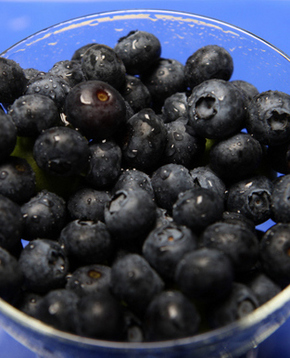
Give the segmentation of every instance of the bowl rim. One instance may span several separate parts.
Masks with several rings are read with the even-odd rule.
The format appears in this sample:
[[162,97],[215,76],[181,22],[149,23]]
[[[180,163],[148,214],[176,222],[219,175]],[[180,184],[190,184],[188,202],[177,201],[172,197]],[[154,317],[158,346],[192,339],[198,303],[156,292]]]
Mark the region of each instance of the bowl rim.
[[[7,302],[0,298],[0,315],[8,317],[20,325],[36,332],[64,342],[86,345],[93,347],[99,347],[117,349],[123,349],[125,348],[129,350],[140,349],[172,348],[172,347],[188,345],[200,342],[208,341],[217,336],[227,336],[227,333],[240,331],[243,329],[251,327],[267,318],[266,314],[273,313],[277,310],[285,306],[289,302],[290,292],[290,284],[273,298],[261,306],[256,309],[250,314],[234,322],[223,327],[211,330],[203,333],[199,333],[193,336],[172,340],[153,342],[123,342],[102,340],[93,338],[89,338],[62,331],[48,325],[22,312]],[[181,11],[145,8],[146,9],[127,9],[98,12],[73,18],[60,22],[54,24],[36,32],[22,39],[3,51],[0,55],[4,57],[18,45],[47,31],[56,29],[65,25],[82,20],[89,20],[97,17],[124,14],[152,13],[163,14],[175,16],[191,17],[201,21],[209,21],[218,25],[227,27],[237,31],[257,40],[273,50],[290,62],[290,57],[274,45],[262,38],[240,27],[231,24],[225,21],[219,20],[212,17]],[[281,318],[276,328],[285,322],[288,317]],[[288,316],[290,316],[290,310]]]

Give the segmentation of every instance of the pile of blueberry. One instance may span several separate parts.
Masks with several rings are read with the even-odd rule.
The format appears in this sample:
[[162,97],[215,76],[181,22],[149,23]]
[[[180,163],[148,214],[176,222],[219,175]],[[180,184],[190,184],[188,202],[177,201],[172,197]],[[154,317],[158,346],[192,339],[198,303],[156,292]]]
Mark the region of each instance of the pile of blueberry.
[[[117,42],[114,48],[94,43],[79,48],[70,59],[58,62],[47,72],[32,68],[23,69],[11,59],[0,58],[0,213],[0,296],[23,312],[61,330],[92,338],[130,342],[157,341],[181,338],[226,325],[248,314],[277,294],[290,283],[290,95],[274,90],[260,93],[253,84],[240,80],[231,80],[234,67],[231,55],[224,48],[210,44],[189,55],[185,64],[161,56],[161,44],[154,34],[141,31],[132,31]],[[257,226],[272,219],[272,225],[265,233]]]

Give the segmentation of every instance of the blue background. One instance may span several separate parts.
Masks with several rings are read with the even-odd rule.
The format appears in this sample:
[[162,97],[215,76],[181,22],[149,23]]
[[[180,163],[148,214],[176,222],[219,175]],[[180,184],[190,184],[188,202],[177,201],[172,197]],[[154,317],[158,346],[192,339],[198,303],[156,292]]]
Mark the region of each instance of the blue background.
[[[0,53],[17,42],[39,30],[69,19],[98,12],[123,9],[142,8],[150,8],[185,11],[218,19],[240,27],[253,33],[269,42],[290,56],[290,43],[289,39],[290,29],[290,0],[178,0],[114,1],[106,0],[100,1],[96,0],[68,1],[47,0],[37,1],[12,1],[0,1]],[[258,350],[258,358],[282,358],[290,357],[290,319],[284,325],[261,345]],[[0,357],[7,358],[13,357],[22,358],[36,358],[35,354],[29,351],[9,336],[0,328]]]

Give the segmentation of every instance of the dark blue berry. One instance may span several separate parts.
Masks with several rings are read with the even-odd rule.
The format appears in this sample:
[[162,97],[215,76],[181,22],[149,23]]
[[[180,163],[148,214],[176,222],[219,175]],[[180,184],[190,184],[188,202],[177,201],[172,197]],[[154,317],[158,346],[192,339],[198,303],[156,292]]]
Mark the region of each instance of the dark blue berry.
[[198,331],[201,319],[199,314],[194,304],[181,293],[181,292],[173,290],[167,290],[154,297],[147,309],[144,321],[145,321],[145,339],[148,341],[163,341],[187,337],[195,335]]
[[284,174],[290,174],[290,145],[288,141],[287,143],[279,145],[272,146],[268,146],[266,159],[274,171]]
[[115,135],[126,120],[126,107],[124,99],[116,89],[107,83],[102,81],[93,80],[80,83],[72,88],[66,98],[65,105],[65,112],[68,120],[74,127],[79,129],[88,139],[104,139],[109,137]]
[[265,273],[277,283],[283,287],[290,283],[290,254],[289,256],[290,248],[290,225],[287,223],[278,223],[269,228],[264,234],[260,243],[260,254],[262,266]]
[[48,72],[54,75],[59,76],[68,82],[69,86],[73,87],[77,84],[86,80],[86,78],[82,70],[82,66],[80,62],[78,61],[68,60],[64,60],[62,61],[56,62],[53,66]]
[[244,127],[247,113],[244,103],[244,99],[240,91],[231,83],[220,79],[212,79],[203,82],[193,88],[192,92],[188,99],[188,109],[189,123],[200,136],[211,139],[224,139],[239,132]]
[[122,154],[120,146],[114,141],[110,140],[107,141],[93,142],[89,144],[90,154],[90,158],[87,172],[85,177],[85,181],[91,186],[96,189],[101,190],[107,189],[113,186],[119,176],[121,172]]
[[95,222],[89,221],[74,220],[68,223],[62,230],[59,238],[59,242],[66,253],[71,265],[77,265],[102,264],[106,263],[112,254],[113,246],[111,236],[105,224],[100,221]]
[[183,165],[188,168],[192,168],[199,164],[202,158],[205,148],[205,139],[197,135],[193,129],[188,125],[188,121],[185,117],[181,117],[176,120],[165,124],[167,131],[167,141],[163,161],[166,163],[172,163],[179,164]]
[[144,84],[148,89],[151,95],[152,102],[157,108],[162,106],[166,98],[172,95],[177,92],[184,92],[186,88],[184,72],[184,65],[178,61],[174,59],[160,58],[154,65],[141,75],[141,79]]
[[37,76],[28,84],[24,94],[28,95],[35,94],[40,94],[48,97],[54,101],[58,109],[62,111],[65,101],[66,97],[69,92],[71,88],[67,81],[58,76],[48,73],[44,73],[46,74]]
[[127,130],[123,138],[122,151],[123,157],[125,162],[129,168],[135,168],[142,171],[150,172],[160,164],[161,159],[162,159],[166,144],[166,130],[164,122],[160,119],[152,109],[143,109],[130,118],[127,123]]
[[36,137],[43,130],[47,129],[56,125],[60,123],[60,117],[58,109],[54,101],[50,97],[34,93],[36,94],[24,95],[15,100],[13,104],[9,108],[9,113],[13,121],[17,128],[17,134],[20,136],[27,136]]
[[88,43],[76,49],[73,54],[71,58],[72,61],[76,61],[81,62],[81,60],[85,52],[92,46],[96,44],[97,43]]
[[290,174],[281,176],[276,179],[273,184],[273,190],[271,196],[271,209],[272,213],[271,217],[275,222],[290,223]]
[[215,301],[226,296],[231,290],[234,278],[234,270],[231,262],[227,255],[217,249],[211,248],[200,248],[186,253],[178,263],[175,272],[175,280],[177,285],[184,294],[191,299],[195,299],[207,302]]
[[135,189],[142,189],[144,190],[151,195],[152,199],[154,199],[155,198],[154,189],[153,189],[150,176],[143,172],[139,170],[133,169],[127,169],[123,171],[122,171],[115,184],[112,190],[113,194],[120,190]]
[[66,280],[66,276],[68,273],[68,261],[64,252],[59,243],[46,239],[37,239],[27,244],[21,253],[19,260],[19,264],[24,276],[24,284],[27,289],[39,293],[45,293],[58,288],[64,287]]
[[24,72],[21,66],[12,59],[7,59],[3,57],[0,57],[0,102],[4,105],[10,104],[14,102],[14,100],[20,96],[24,93],[27,80],[25,76]]
[[0,246],[0,297],[5,300],[9,300],[15,297],[20,289],[23,282],[23,275],[19,264],[16,258],[12,255],[6,250]]
[[163,105],[161,111],[162,113],[162,117],[165,123],[173,122],[174,121],[181,117],[185,117],[186,118],[188,113],[187,96],[185,92],[177,92],[166,98]]
[[11,116],[1,111],[0,112],[0,161],[2,161],[8,157],[13,151],[15,147],[17,138],[17,129],[13,121]]
[[114,50],[122,60],[126,68],[126,72],[132,75],[139,74],[150,68],[155,61],[159,59],[161,52],[161,45],[159,40],[154,34],[143,31],[130,31],[126,36],[120,38],[114,48]]
[[93,265],[82,266],[78,268],[69,275],[65,288],[76,293],[80,297],[93,294],[99,292],[104,292],[108,293],[110,291],[111,271],[111,267],[105,265],[91,264]]
[[131,189],[123,190],[121,189],[115,193],[105,207],[105,222],[111,234],[119,240],[138,242],[144,240],[148,232],[152,229],[156,219],[156,205],[151,196],[146,191],[141,189],[135,190]]
[[274,297],[279,293],[281,292],[281,287],[276,283],[267,275],[263,273],[256,273],[255,275],[245,282],[246,285],[250,287],[250,288],[254,293],[258,300],[260,306],[261,305],[262,305]]
[[63,198],[52,192],[45,190],[39,192],[27,202],[21,206],[21,210],[23,218],[23,235],[26,240],[32,240],[38,238],[49,238],[55,240],[57,240],[59,234],[66,222],[66,204]]
[[18,246],[21,242],[23,231],[23,219],[20,206],[16,203],[10,199],[2,195],[0,195],[0,246],[10,252],[13,252]]
[[78,304],[79,322],[79,334],[82,336],[98,339],[117,341],[123,339],[123,331],[124,325],[123,310],[118,300],[109,293],[96,293],[81,297]]
[[35,195],[36,187],[36,181],[35,174],[33,170],[29,164],[26,159],[14,156],[11,156],[0,164],[0,194],[1,194],[20,204],[27,202],[31,197]]
[[280,91],[276,91],[268,90],[270,91],[263,92],[253,98],[249,106],[249,114],[246,125],[247,131],[263,144],[268,145],[280,145],[289,141],[290,137],[290,95]]
[[226,49],[220,46],[216,45],[207,45],[200,48],[190,55],[186,61],[185,68],[185,72],[186,82],[189,87],[193,88],[204,81],[211,79],[220,79],[228,81],[231,77],[234,68],[232,56],[230,54]]
[[125,77],[126,71],[124,63],[114,50],[108,46],[101,44],[96,44],[89,47],[84,53],[81,60],[81,68],[87,80],[94,80],[103,81],[107,83],[113,87],[119,89],[123,87],[125,83]]
[[34,144],[33,153],[34,158],[38,166],[46,172],[52,175],[69,177],[68,176],[78,175],[87,168],[90,154],[88,140],[77,131],[68,127],[52,127],[42,132],[37,138]]
[[200,166],[190,170],[190,175],[191,175],[193,179],[194,187],[199,187],[208,189],[212,190],[218,194],[223,200],[225,200],[226,194],[226,186],[222,179],[214,172],[212,170],[209,166]]
[[143,255],[150,264],[160,275],[166,281],[174,278],[175,268],[183,256],[197,247],[197,237],[193,234],[191,230],[184,226],[180,226],[172,222],[160,226],[151,231],[144,242],[142,250]]
[[224,208],[224,203],[220,196],[216,193],[209,189],[199,187],[190,189],[180,194],[177,200],[173,206],[173,218],[178,224],[187,226],[194,231],[199,231],[203,229],[217,220],[221,219]]
[[67,207],[68,213],[71,219],[74,220],[78,219],[79,220],[100,221],[104,221],[104,212],[105,204],[109,201],[110,197],[109,192],[97,190],[89,187],[84,187],[79,189],[70,196],[67,201]]
[[177,199],[179,194],[194,187],[193,180],[188,169],[182,165],[171,163],[173,164],[167,164],[160,167],[152,174],[151,181],[154,190],[156,201],[158,206],[164,208],[170,212],[172,212],[172,208]]
[[72,333],[79,333],[78,303],[79,298],[74,292],[64,289],[56,289],[49,292],[39,300],[36,308],[35,317],[45,323],[59,330]]
[[220,250],[229,257],[234,268],[235,272],[244,272],[250,270],[257,262],[259,254],[259,243],[256,234],[248,228],[237,223],[223,222],[217,222],[208,226],[203,232],[201,236],[201,245],[208,248],[213,249]]
[[127,254],[115,261],[112,266],[111,275],[111,290],[116,297],[128,304],[128,307],[141,316],[144,314],[147,307],[154,296],[162,291],[164,287],[164,282],[156,272],[143,257],[137,254]]
[[263,150],[259,141],[252,137],[250,134],[241,132],[232,136],[231,137],[220,141],[213,145],[210,150],[210,166],[214,172],[226,182],[231,182],[243,179],[253,175],[259,167],[262,161],[263,155]]
[[151,95],[148,89],[139,78],[131,75],[126,75],[126,79],[125,84],[121,91],[121,93],[126,101],[127,101],[135,113],[139,111],[144,108],[147,108],[151,106]]
[[255,310],[259,305],[258,301],[253,291],[245,285],[241,283],[234,282],[233,287],[229,295],[224,300],[220,301],[210,309],[208,313],[210,325],[214,328],[222,327],[234,322],[238,320],[243,318]]
[[255,176],[250,178],[242,180],[234,184],[229,187],[226,205],[228,211],[238,212],[244,215],[248,218],[254,221],[255,225],[260,224],[268,220],[271,216],[271,196],[273,189],[273,184],[271,180],[264,176]]

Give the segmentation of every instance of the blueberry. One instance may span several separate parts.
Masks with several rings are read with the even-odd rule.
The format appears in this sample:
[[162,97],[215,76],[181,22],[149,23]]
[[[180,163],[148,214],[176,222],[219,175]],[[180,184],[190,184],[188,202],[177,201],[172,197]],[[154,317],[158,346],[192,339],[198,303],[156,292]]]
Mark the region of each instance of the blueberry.
[[20,206],[14,202],[10,199],[0,194],[0,246],[10,252],[13,252],[17,246],[21,243],[21,241],[23,230],[23,220]]
[[197,134],[210,139],[224,139],[239,132],[244,127],[247,113],[245,108],[244,99],[240,91],[231,83],[220,79],[212,79],[203,82],[193,88],[192,92],[188,99],[188,108],[189,124],[193,127]]
[[116,297],[128,304],[129,308],[139,315],[143,315],[147,307],[154,296],[162,291],[164,287],[164,282],[156,272],[143,257],[137,254],[127,254],[115,261],[111,270],[111,290]]
[[126,190],[120,190],[115,193],[105,207],[105,222],[111,234],[119,240],[138,242],[144,240],[148,232],[152,229],[156,219],[156,205],[151,196],[144,190],[140,189],[138,190],[128,189]]
[[5,104],[9,104],[13,103],[15,99],[16,99],[24,93],[27,81],[23,70],[20,65],[11,59],[7,59],[3,57],[0,57],[0,102],[5,105]]
[[42,190],[21,206],[21,211],[23,218],[23,235],[26,240],[32,240],[38,238],[47,238],[57,240],[59,234],[66,222],[66,204],[63,198],[52,192],[46,190]]
[[252,220],[248,218],[244,215],[239,212],[235,212],[225,211],[223,213],[222,221],[228,223],[232,224],[236,224],[240,226],[244,226],[245,228],[249,229],[254,232],[256,232],[256,229],[255,224]]
[[249,116],[247,120],[246,127],[249,133],[251,134],[263,144],[268,145],[278,145],[289,142],[290,136],[290,95],[280,91],[269,90],[261,93],[253,98],[249,106]]
[[201,236],[201,245],[204,247],[221,251],[229,257],[234,268],[235,272],[244,272],[250,270],[257,262],[259,254],[259,243],[255,233],[245,226],[240,225],[228,222],[217,222],[208,226],[203,232]]
[[120,38],[114,48],[114,50],[122,60],[125,65],[127,73],[133,75],[139,74],[150,68],[155,61],[159,59],[161,52],[161,45],[159,40],[153,33],[149,33],[144,31],[139,31],[138,30],[129,32],[126,36]]
[[53,66],[48,72],[54,75],[60,76],[62,78],[67,81],[70,87],[74,87],[77,84],[86,80],[86,78],[82,70],[82,65],[78,61],[68,60],[64,60],[62,61],[56,62]]
[[145,339],[148,341],[160,341],[169,340],[187,337],[194,335],[198,332],[200,321],[200,316],[194,304],[189,300],[180,292],[173,290],[167,290],[154,297],[149,306],[146,312],[145,319]]
[[69,275],[65,288],[74,292],[81,297],[93,294],[99,292],[110,292],[111,271],[111,267],[104,265],[93,264],[91,265],[82,266],[78,268]]
[[228,183],[246,178],[253,175],[257,170],[262,162],[263,154],[263,150],[259,141],[252,137],[250,134],[242,132],[234,135],[229,138],[219,141],[212,146],[210,150],[210,166],[215,173],[225,181]]
[[139,170],[144,171],[147,173],[157,167],[162,159],[166,144],[166,130],[164,122],[160,119],[152,109],[143,109],[130,118],[127,123],[127,129],[123,139],[123,143],[121,148],[124,161],[129,168],[135,168]]
[[71,128],[67,127],[53,127],[43,131],[37,138],[34,144],[33,151],[33,156],[38,166],[49,174],[56,176],[63,176],[67,177],[69,176],[78,175],[87,168],[90,154],[89,147],[87,139],[78,132]]
[[13,151],[15,147],[17,138],[17,129],[10,115],[0,111],[0,162],[9,157],[9,156]]
[[126,121],[126,107],[124,99],[116,89],[107,83],[102,81],[92,80],[80,83],[72,88],[66,98],[65,105],[65,112],[67,119],[74,127],[79,129],[88,139],[102,139],[110,137],[117,133],[120,128]]
[[267,151],[267,156],[266,158],[272,169],[277,172],[284,174],[290,174],[290,144],[288,141],[287,143],[279,145],[272,146],[268,146]]
[[122,152],[120,146],[114,141],[110,140],[106,141],[93,142],[89,144],[90,156],[88,170],[86,174],[85,179],[86,183],[96,189],[100,190],[104,190],[112,187],[118,178],[121,172],[122,156]]
[[32,82],[28,84],[24,93],[26,95],[36,94],[40,94],[48,97],[54,101],[58,109],[62,111],[65,101],[66,97],[69,92],[71,88],[67,82],[67,81],[58,76],[48,73],[43,74],[45,75],[36,76]]
[[277,283],[284,287],[290,283],[290,257],[289,253],[290,247],[290,225],[287,223],[278,223],[269,228],[264,234],[260,243],[260,253],[262,265],[265,273]]
[[253,291],[245,285],[241,283],[234,282],[233,287],[230,293],[226,299],[222,300],[212,307],[209,313],[209,320],[212,328],[222,327],[245,317],[255,310],[259,305],[258,301]]
[[163,163],[172,163],[179,164],[183,165],[188,168],[192,168],[199,164],[205,150],[205,141],[203,137],[198,136],[195,132],[187,123],[187,118],[181,117],[176,120],[172,122],[165,124],[167,132],[167,141],[164,156]]
[[211,302],[225,297],[231,290],[234,278],[234,271],[232,263],[226,254],[214,248],[200,248],[189,252],[189,251],[184,255],[177,265],[175,272],[175,280],[177,285],[184,294],[191,299],[194,299],[206,302]]
[[271,216],[271,196],[273,189],[273,184],[271,180],[264,176],[260,175],[245,179],[233,184],[229,187],[227,200],[226,205],[228,211],[239,212],[246,216],[248,218],[254,221],[255,225],[260,224],[268,220]]
[[74,220],[68,223],[62,230],[59,237],[59,242],[66,253],[71,265],[87,265],[96,263],[105,264],[112,254],[113,246],[111,236],[106,226],[103,222],[99,221],[98,222]]
[[275,222],[290,223],[290,174],[281,176],[274,181],[272,194],[271,197],[271,209],[272,213],[271,217]]
[[113,195],[114,194],[118,191],[123,189],[124,190],[132,188],[133,189],[142,189],[149,193],[153,200],[154,199],[155,199],[154,189],[153,189],[151,181],[151,177],[145,173],[139,170],[133,169],[127,169],[123,171],[122,171],[115,184],[112,190]]
[[54,101],[50,97],[34,93],[36,94],[24,95],[15,100],[9,108],[9,113],[17,129],[18,136],[35,137],[41,133],[41,131],[47,129],[56,125],[60,122],[60,117],[58,109]]
[[124,340],[128,342],[143,342],[144,340],[144,333],[143,324],[142,320],[137,317],[134,313],[127,309],[125,309],[124,312],[124,332],[125,330],[124,336]]
[[49,292],[43,297],[39,301],[36,308],[35,317],[45,323],[59,330],[68,332],[73,333],[79,333],[79,328],[78,305],[79,298],[74,292],[64,289],[56,289]]
[[68,273],[68,261],[65,254],[60,245],[60,244],[54,241],[46,239],[35,239],[35,240],[27,244],[23,250],[18,261],[24,277],[24,284],[27,289],[39,293],[45,293],[51,290],[64,287],[66,282],[66,276]]
[[260,306],[261,305],[262,305],[271,299],[279,293],[281,292],[281,287],[276,283],[267,275],[263,273],[256,273],[252,278],[247,281],[246,280],[246,285],[250,287],[250,288],[254,293],[258,300]]
[[144,108],[147,108],[151,106],[151,95],[148,89],[139,78],[131,75],[126,75],[125,84],[121,91],[121,93],[126,101],[127,101],[135,113],[139,111]]
[[154,191],[157,204],[159,206],[166,209],[168,212],[172,212],[172,208],[177,199],[179,194],[193,188],[194,186],[192,178],[188,169],[182,165],[171,163],[173,164],[167,164],[160,167],[152,174],[151,181]]
[[68,198],[67,203],[67,208],[69,216],[73,220],[80,219],[78,220],[100,221],[104,221],[104,212],[105,204],[109,201],[110,197],[109,192],[95,189],[88,187],[82,187],[75,192]]
[[143,245],[142,252],[144,257],[159,274],[166,281],[174,279],[175,268],[183,256],[189,252],[197,248],[198,242],[197,236],[193,234],[191,230],[184,226],[177,225],[173,222],[171,222],[160,226],[151,231],[145,240]]
[[162,106],[166,98],[172,95],[177,92],[184,92],[186,89],[184,71],[184,65],[180,62],[174,59],[161,58],[153,64],[146,72],[142,73],[141,78],[142,81],[149,91],[150,92],[152,101],[157,108]]
[[14,298],[20,289],[23,282],[23,275],[19,264],[16,258],[12,255],[6,250],[0,246],[0,297],[4,299],[9,301],[10,299]]
[[76,61],[81,62],[82,58],[84,54],[91,46],[95,45],[95,43],[88,43],[76,49],[73,54],[71,58],[71,61]]
[[199,187],[209,189],[214,191],[224,200],[225,200],[226,194],[226,186],[223,180],[208,166],[201,166],[191,169],[190,171],[190,175],[191,175],[193,179],[194,187]]
[[194,231],[199,231],[203,229],[207,226],[221,218],[224,208],[224,203],[218,194],[209,189],[203,188],[194,188],[186,191],[180,194],[177,200],[173,206],[173,218],[178,224],[187,226]]
[[259,90],[251,83],[243,80],[234,80],[230,82],[235,85],[244,95],[246,99],[248,102],[252,100],[254,96],[258,95],[259,94]]
[[124,326],[123,311],[119,301],[114,298],[110,293],[95,293],[83,297],[79,299],[78,307],[80,335],[83,336],[97,339],[117,341],[123,339],[123,328]]
[[28,291],[25,291],[21,294],[20,294],[14,306],[21,311],[30,316],[35,317],[37,309],[37,307],[43,295],[36,293]]
[[108,46],[101,44],[96,44],[89,47],[84,53],[81,60],[81,68],[87,80],[94,80],[103,81],[107,83],[113,87],[119,89],[123,87],[125,83],[125,77],[126,71],[124,63],[118,55],[113,49]]
[[31,199],[35,195],[36,187],[36,181],[35,174],[32,168],[29,164],[26,159],[17,157],[15,156],[11,156],[0,164],[0,194],[5,196],[17,203],[22,204]]
[[187,85],[192,88],[198,85],[204,81],[211,79],[220,79],[228,81],[230,79],[233,72],[233,61],[232,57],[228,51],[224,48],[217,45],[208,45],[198,49],[191,55],[190,55],[186,61],[185,68],[185,74]]
[[162,117],[165,123],[173,122],[174,121],[181,117],[185,117],[186,118],[188,113],[187,108],[188,107],[187,102],[187,96],[185,92],[177,92],[166,98],[163,105],[161,110],[162,114]]

